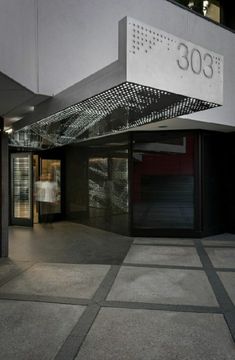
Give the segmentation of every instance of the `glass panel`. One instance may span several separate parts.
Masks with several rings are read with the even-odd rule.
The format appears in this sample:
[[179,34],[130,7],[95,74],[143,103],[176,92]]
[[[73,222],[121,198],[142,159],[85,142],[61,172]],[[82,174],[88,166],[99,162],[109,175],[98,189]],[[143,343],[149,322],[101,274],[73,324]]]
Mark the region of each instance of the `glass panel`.
[[135,142],[133,145],[133,160],[134,164],[133,171],[133,223],[135,228],[176,229],[192,229],[194,226],[194,138],[191,136],[184,137],[177,135],[173,136],[159,136],[155,142]]
[[105,208],[108,207],[108,196],[107,192],[108,174],[108,158],[93,158],[89,160],[89,202],[90,212],[92,213],[94,209],[98,216],[98,213],[103,216]]
[[23,155],[21,154],[12,154],[12,190],[13,212],[13,218],[22,219],[31,219],[31,213],[32,201],[30,192],[31,186],[31,156],[28,154]]
[[220,15],[221,10],[220,9],[220,5],[219,1],[214,0],[212,1],[204,1],[204,9],[203,11],[205,16],[217,22],[220,22],[221,14]]
[[221,5],[219,0],[177,0],[177,2],[207,17],[217,22],[220,22],[221,14],[220,15],[221,9]]
[[91,158],[89,160],[89,210],[90,224],[99,227],[112,231],[117,231],[121,233],[128,233],[128,159],[126,154],[124,158],[112,156]]
[[111,176],[110,187],[111,185],[110,193],[111,209],[112,215],[117,215],[129,213],[128,212],[128,162],[127,158],[111,158],[110,160],[111,166],[110,171],[111,169]]
[[35,200],[39,203],[40,209],[40,214],[49,216],[47,220],[50,220],[50,215],[55,214],[61,213],[61,160],[42,159],[40,163],[41,164],[40,169],[40,177],[35,183],[34,192],[35,190]]

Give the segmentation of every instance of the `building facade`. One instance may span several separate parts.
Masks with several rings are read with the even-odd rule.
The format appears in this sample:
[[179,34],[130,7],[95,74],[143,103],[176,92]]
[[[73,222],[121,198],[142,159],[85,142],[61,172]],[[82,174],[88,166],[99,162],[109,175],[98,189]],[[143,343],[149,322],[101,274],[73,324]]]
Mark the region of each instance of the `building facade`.
[[235,121],[234,100],[235,78],[235,39],[233,30],[235,23],[226,1],[180,1],[154,0],[140,1],[77,0],[61,1],[5,0],[1,3],[0,22],[0,81],[1,87],[0,114],[5,126],[1,131],[0,164],[1,179],[0,195],[1,256],[7,256],[7,223],[28,226],[41,222],[65,219],[132,236],[182,236],[199,237],[218,233],[235,231],[234,190],[235,171],[232,165],[235,157],[234,142]]

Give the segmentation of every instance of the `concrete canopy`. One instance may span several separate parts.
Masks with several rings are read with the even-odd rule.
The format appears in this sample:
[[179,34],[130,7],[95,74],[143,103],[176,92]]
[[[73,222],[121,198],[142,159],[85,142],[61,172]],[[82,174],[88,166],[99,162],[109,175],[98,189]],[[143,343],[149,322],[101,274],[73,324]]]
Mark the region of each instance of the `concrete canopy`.
[[208,109],[221,105],[223,101],[223,56],[162,31],[142,23],[132,18],[127,17],[119,22],[119,53],[118,60],[101,70],[60,93],[37,107],[33,114],[28,115],[12,127],[16,131],[23,129],[28,135],[32,133],[43,138],[48,144],[59,146],[80,141],[86,139],[127,130],[135,127]]

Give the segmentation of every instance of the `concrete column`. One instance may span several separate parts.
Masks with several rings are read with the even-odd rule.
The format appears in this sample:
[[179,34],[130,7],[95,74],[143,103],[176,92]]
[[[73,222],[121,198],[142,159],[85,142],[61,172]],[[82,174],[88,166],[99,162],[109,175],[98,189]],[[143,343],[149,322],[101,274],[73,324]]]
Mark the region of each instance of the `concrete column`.
[[8,138],[7,134],[0,130],[0,257],[8,257],[8,216],[9,212],[8,210],[9,206],[8,179]]

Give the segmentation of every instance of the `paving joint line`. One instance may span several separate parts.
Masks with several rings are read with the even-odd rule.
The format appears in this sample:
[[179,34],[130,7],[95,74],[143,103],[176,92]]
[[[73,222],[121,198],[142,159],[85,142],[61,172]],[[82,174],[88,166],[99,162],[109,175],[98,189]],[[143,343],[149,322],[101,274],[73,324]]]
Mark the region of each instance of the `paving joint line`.
[[50,296],[38,295],[22,294],[0,293],[0,301],[3,300],[15,301],[36,302],[52,303],[56,304],[77,305],[87,306],[91,303],[91,299],[81,298],[76,298],[58,297]]
[[167,304],[147,302],[124,301],[102,300],[93,300],[86,298],[69,298],[46,296],[40,296],[36,295],[34,296],[30,295],[14,294],[9,294],[0,294],[0,300],[18,301],[39,302],[60,304],[71,305],[80,305],[82,306],[97,305],[101,307],[124,308],[131,309],[141,309],[160,310],[180,312],[188,312],[211,313],[222,313],[222,311],[219,307],[213,306],[194,305],[180,304]]
[[195,248],[195,245],[194,244],[190,245],[192,244],[171,244],[167,243],[169,244],[160,243],[156,244],[157,243],[134,243],[130,246],[154,246],[159,247],[157,246],[161,247],[159,246],[168,247],[184,247]]
[[86,337],[98,314],[101,308],[101,304],[106,298],[115,280],[121,266],[122,265],[112,265],[101,283],[92,298],[91,303],[86,308],[71,332],[68,336],[56,355],[54,360],[73,360],[77,355]]
[[219,248],[226,249],[235,249],[235,246],[229,245],[203,245],[204,248],[217,248],[221,249]]
[[110,300],[112,301],[103,301],[101,304],[102,307],[121,308],[129,309],[152,310],[168,311],[181,312],[205,313],[209,313],[222,314],[222,309],[221,311],[220,307],[212,306],[189,305],[183,304],[168,304],[152,303],[140,302],[118,301],[114,301]]
[[200,239],[194,239],[195,245],[204,270],[220,307],[224,316],[226,322],[232,337],[232,338],[235,343],[235,308],[232,301],[216,271]]
[[235,272],[235,268],[223,268],[215,267],[215,271],[218,272]]
[[167,269],[178,270],[176,269],[183,270],[201,270],[202,272],[203,268],[201,264],[201,267],[197,266],[197,267],[192,266],[174,265],[153,264],[149,264],[131,263],[123,263],[122,266],[135,267],[140,267],[162,269]]

